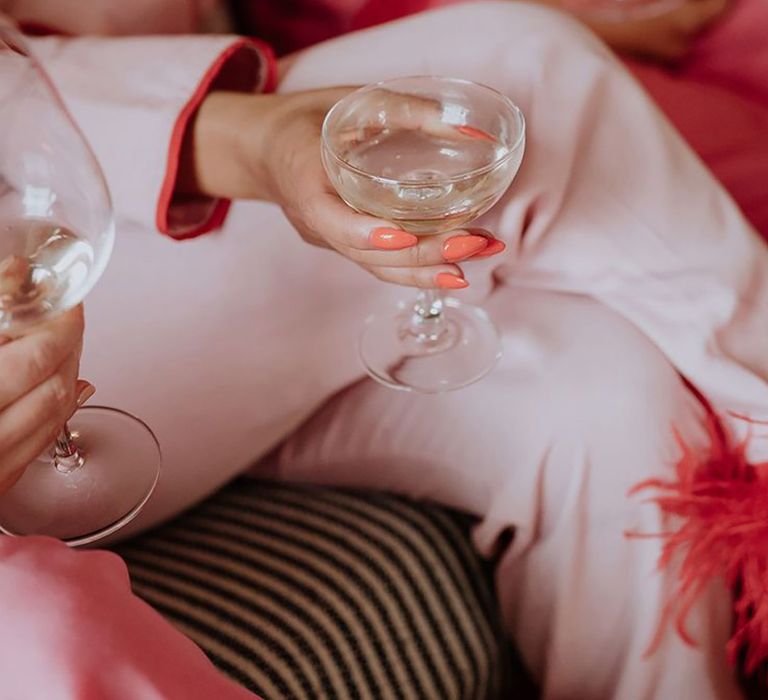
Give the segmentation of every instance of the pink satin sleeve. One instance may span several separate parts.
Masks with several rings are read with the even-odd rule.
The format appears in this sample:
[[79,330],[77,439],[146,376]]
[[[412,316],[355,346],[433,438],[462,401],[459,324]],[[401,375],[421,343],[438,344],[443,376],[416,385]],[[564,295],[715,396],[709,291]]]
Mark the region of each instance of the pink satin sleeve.
[[112,196],[118,225],[130,223],[157,230],[178,239],[196,236],[218,227],[223,221],[229,204],[226,200],[203,198],[182,201],[173,196],[183,136],[192,116],[230,61],[238,61],[244,78],[235,88],[247,91],[270,90],[274,83],[274,60],[268,46],[258,40],[226,36],[146,36],[133,38],[53,37],[30,39],[33,49],[61,94],[66,105],[91,145],[104,171]]

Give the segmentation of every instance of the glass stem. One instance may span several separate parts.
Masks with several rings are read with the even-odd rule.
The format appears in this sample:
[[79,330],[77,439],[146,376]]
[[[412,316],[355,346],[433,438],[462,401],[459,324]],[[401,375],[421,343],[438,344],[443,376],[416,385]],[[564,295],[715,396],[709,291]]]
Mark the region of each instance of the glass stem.
[[55,468],[62,473],[69,473],[83,466],[85,461],[74,440],[67,424],[65,424],[55,442],[53,461]]
[[443,308],[444,302],[442,293],[434,290],[421,290],[418,294],[409,326],[409,332],[416,337],[419,342],[426,343],[434,343],[440,341],[447,329]]

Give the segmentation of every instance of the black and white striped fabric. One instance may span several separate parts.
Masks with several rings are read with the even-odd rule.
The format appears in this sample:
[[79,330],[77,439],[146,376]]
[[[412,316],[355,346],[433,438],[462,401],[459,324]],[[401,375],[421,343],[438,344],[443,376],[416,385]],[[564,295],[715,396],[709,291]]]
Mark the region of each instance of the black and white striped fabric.
[[270,484],[241,479],[183,517],[118,548],[130,567],[135,590],[196,642],[222,670],[267,700],[317,699],[477,700],[530,697],[527,690],[511,688],[508,649],[500,630],[489,575],[472,550],[467,535],[469,519],[438,508],[384,495]]

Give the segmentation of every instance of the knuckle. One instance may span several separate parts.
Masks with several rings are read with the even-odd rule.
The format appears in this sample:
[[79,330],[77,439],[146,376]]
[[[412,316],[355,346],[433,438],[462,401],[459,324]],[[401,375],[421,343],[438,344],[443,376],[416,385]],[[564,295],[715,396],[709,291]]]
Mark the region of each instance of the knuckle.
[[60,372],[50,377],[46,384],[46,399],[47,406],[57,412],[71,403],[74,393],[74,389],[71,382],[66,379]]
[[27,357],[27,374],[32,381],[36,383],[41,381],[51,373],[55,367],[55,347],[53,341],[49,338],[44,337],[34,344],[31,350]]
[[402,284],[399,276],[394,271],[372,266],[374,267],[365,267],[369,272],[380,281],[391,284]]
[[431,257],[429,249],[427,245],[419,244],[413,250],[413,262],[416,267],[423,267],[431,264]]
[[337,252],[344,256],[346,258],[356,263],[361,265],[365,265],[368,256],[366,256],[364,252],[351,248],[346,247],[339,250],[337,247]]
[[322,217],[323,206],[318,195],[314,194],[300,200],[297,206],[299,214],[305,225],[312,231],[317,231],[318,224]]
[[374,266],[362,266],[365,270],[377,279],[381,281],[388,281],[386,275],[380,267]]
[[433,274],[424,272],[422,274],[414,275],[409,283],[413,286],[421,288],[427,289],[435,287],[435,284],[433,282]]

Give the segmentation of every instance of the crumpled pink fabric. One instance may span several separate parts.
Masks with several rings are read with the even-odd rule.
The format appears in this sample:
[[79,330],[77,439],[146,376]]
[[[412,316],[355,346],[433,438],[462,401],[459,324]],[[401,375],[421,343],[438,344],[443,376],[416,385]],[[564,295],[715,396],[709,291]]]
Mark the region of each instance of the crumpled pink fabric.
[[16,700],[257,700],[255,696],[222,675],[191,641],[131,592],[126,566],[117,555],[103,551],[73,551],[59,541],[44,537],[16,538],[2,536],[0,545],[0,698]]

